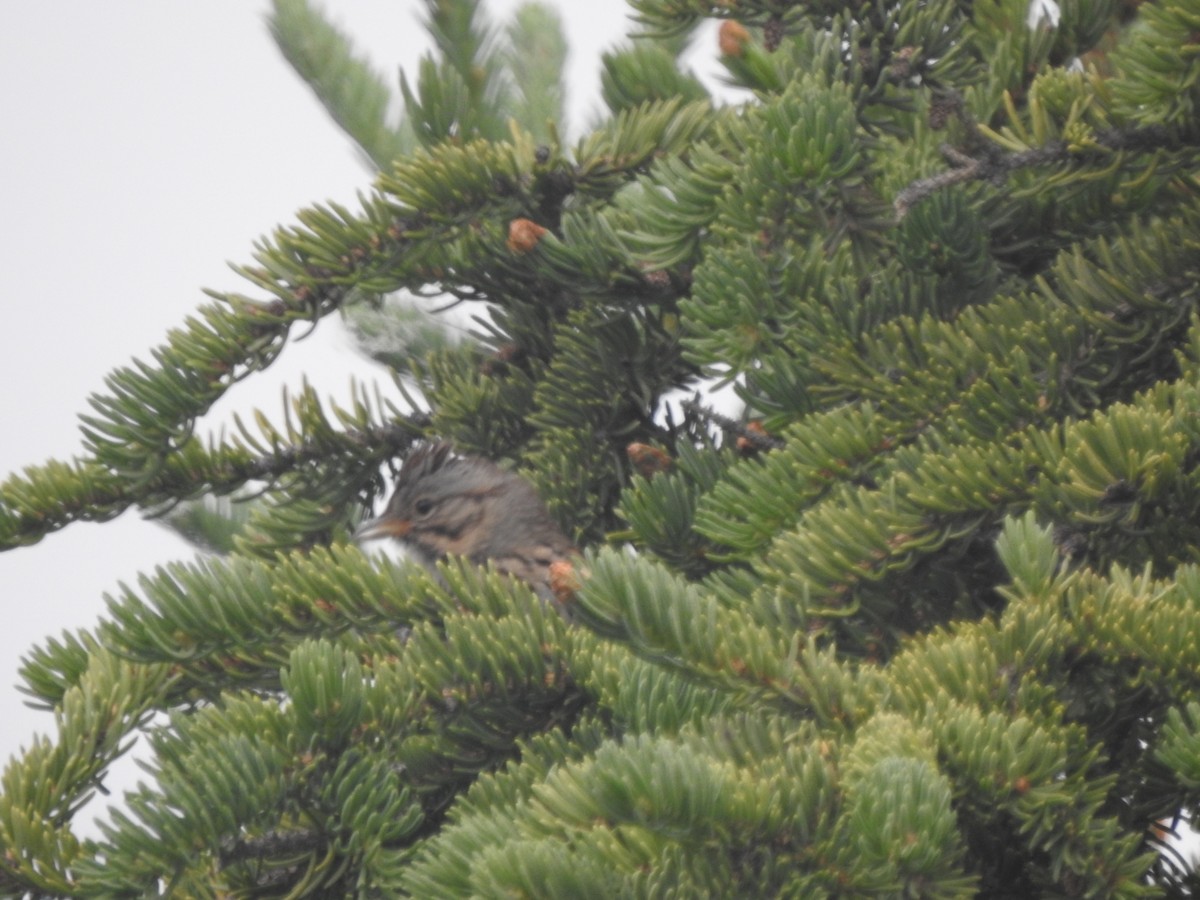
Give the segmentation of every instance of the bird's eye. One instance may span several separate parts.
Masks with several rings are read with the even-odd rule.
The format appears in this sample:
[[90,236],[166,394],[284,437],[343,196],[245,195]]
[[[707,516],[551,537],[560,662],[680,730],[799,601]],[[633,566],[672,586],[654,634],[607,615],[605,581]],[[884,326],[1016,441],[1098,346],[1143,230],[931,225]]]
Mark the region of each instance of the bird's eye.
[[432,501],[426,498],[423,498],[415,502],[414,506],[416,513],[423,516],[428,514],[432,509],[434,505]]

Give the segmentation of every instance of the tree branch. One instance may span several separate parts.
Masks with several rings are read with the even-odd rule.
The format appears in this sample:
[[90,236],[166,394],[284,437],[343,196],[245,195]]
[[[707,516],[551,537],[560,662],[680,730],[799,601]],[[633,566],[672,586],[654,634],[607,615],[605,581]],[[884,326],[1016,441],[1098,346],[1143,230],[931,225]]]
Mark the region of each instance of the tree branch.
[[702,406],[696,398],[681,402],[682,409],[696,416],[703,421],[711,423],[747,442],[756,449],[763,450],[779,449],[785,446],[787,442],[716,412],[710,407]]
[[[69,468],[60,462],[26,470],[26,475],[13,477],[0,485],[0,551],[33,543],[50,533],[79,520],[109,520],[135,505],[153,509],[155,515],[167,511],[174,503],[205,491],[227,493],[250,481],[271,480],[332,456],[336,450],[327,437],[279,447],[272,453],[239,459],[215,455],[213,467],[197,466],[194,460],[173,455],[155,477],[136,483],[90,460]],[[409,422],[349,429],[336,434],[340,444],[360,449],[381,446],[395,453],[409,446],[420,434],[420,419]],[[53,497],[51,504],[37,502]],[[74,485],[62,484],[68,478]]]
[[[1018,152],[1002,153],[986,148],[980,156],[974,157],[944,143],[939,150],[953,168],[912,182],[897,194],[893,202],[897,223],[905,217],[913,205],[933,193],[951,185],[985,179],[1000,183],[1011,173],[1020,169],[1066,162],[1083,162],[1098,158],[1102,154],[1094,150],[1073,151],[1068,141],[1054,141],[1042,147]],[[1160,148],[1170,143],[1171,133],[1164,126],[1147,126],[1130,130],[1112,129],[1097,133],[1094,137],[1095,143],[1109,151],[1146,151]]]

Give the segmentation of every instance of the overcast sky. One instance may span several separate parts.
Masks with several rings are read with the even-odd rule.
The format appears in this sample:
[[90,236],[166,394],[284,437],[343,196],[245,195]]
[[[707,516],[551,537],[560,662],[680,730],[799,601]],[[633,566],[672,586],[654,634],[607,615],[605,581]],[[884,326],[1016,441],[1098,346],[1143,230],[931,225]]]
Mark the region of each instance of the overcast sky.
[[[117,0],[106,4],[12,3],[0,13],[0,205],[5,221],[0,249],[0,289],[7,319],[0,341],[0,475],[81,452],[77,417],[109,371],[149,352],[205,298],[200,288],[253,290],[229,270],[226,261],[250,263],[252,241],[293,220],[295,210],[329,198],[356,208],[355,192],[370,185],[371,175],[354,149],[283,60],[266,31],[266,0],[216,0],[187,4]],[[167,561],[193,558],[193,547],[133,511],[110,523],[73,525],[28,548],[0,553],[0,589],[6,621],[0,632],[0,762],[39,732],[52,732],[51,716],[26,708],[16,688],[19,658],[47,636],[94,625],[104,609],[103,594]],[[310,339],[288,347],[276,367],[231,392],[231,404],[276,413],[281,389],[307,376],[323,396],[348,397],[350,375],[377,377],[373,365],[354,354],[336,318],[330,316]],[[417,19],[419,0],[328,0],[324,7],[392,82],[400,65],[409,71],[428,45]],[[567,21],[572,56],[569,63],[570,117],[576,133],[597,112],[599,53],[622,38],[628,24],[623,3],[585,4],[556,0]],[[484,4],[498,17],[517,3],[497,0]]]

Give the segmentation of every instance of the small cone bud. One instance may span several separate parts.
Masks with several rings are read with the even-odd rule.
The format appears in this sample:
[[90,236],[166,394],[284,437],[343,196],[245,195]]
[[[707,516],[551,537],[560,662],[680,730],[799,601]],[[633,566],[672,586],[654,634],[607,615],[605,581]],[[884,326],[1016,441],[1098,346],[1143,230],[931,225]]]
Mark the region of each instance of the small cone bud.
[[558,602],[565,606],[574,596],[582,585],[580,574],[573,562],[566,560],[558,560],[549,565],[549,579],[551,591]]
[[739,23],[731,20],[725,20],[720,26],[718,37],[719,49],[723,54],[739,58],[744,55],[745,49],[751,38],[746,28]]
[[528,253],[536,247],[542,237],[548,230],[527,218],[516,218],[510,223],[507,244],[508,249],[514,253],[523,254]]
[[666,471],[671,468],[672,460],[663,450],[644,443],[631,443],[626,448],[627,455],[633,465],[641,475],[647,478]]

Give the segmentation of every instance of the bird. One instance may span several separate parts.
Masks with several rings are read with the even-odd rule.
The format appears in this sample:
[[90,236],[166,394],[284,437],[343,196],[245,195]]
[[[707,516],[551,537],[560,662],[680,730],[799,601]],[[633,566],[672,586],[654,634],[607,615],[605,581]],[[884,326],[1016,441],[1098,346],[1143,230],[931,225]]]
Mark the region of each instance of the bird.
[[495,569],[527,583],[544,602],[554,602],[562,612],[563,571],[569,582],[576,550],[555,522],[530,482],[477,455],[456,455],[450,443],[441,441],[418,445],[402,464],[393,493],[381,515],[360,527],[355,535],[358,541],[389,537],[398,540],[428,568],[450,555],[458,555],[480,565],[490,563]]

